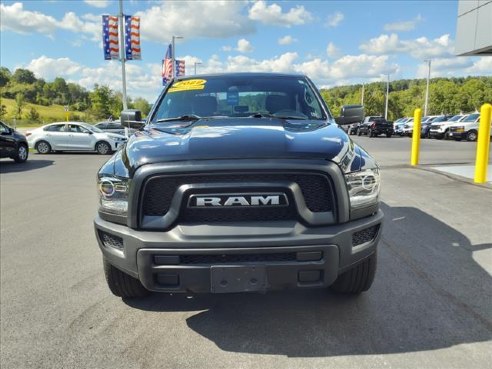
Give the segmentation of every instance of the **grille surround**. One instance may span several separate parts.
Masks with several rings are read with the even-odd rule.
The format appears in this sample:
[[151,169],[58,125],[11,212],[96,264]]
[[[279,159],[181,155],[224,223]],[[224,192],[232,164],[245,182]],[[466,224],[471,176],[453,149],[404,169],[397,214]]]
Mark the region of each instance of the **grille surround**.
[[353,233],[352,236],[352,245],[355,247],[374,240],[377,236],[379,232],[380,226],[379,224],[372,226],[359,231]]
[[335,198],[331,181],[326,174],[315,172],[256,172],[237,172],[227,173],[221,172],[202,174],[189,173],[165,175],[156,175],[146,179],[142,188],[140,202],[140,208],[142,216],[163,216],[169,212],[174,195],[179,187],[183,185],[204,184],[211,185],[225,183],[229,185],[225,193],[233,193],[244,192],[244,189],[234,189],[234,184],[242,185],[246,183],[267,183],[271,185],[278,184],[278,189],[287,193],[284,183],[296,183],[300,189],[308,210],[314,213],[335,211]]

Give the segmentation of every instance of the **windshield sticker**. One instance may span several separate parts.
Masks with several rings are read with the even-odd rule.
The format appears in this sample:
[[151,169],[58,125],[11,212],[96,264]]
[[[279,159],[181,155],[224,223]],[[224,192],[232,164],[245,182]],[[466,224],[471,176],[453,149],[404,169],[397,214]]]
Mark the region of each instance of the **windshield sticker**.
[[185,80],[176,82],[172,86],[172,87],[167,91],[171,93],[174,92],[183,91],[198,90],[202,90],[205,88],[206,80],[202,79],[192,79],[188,80]]

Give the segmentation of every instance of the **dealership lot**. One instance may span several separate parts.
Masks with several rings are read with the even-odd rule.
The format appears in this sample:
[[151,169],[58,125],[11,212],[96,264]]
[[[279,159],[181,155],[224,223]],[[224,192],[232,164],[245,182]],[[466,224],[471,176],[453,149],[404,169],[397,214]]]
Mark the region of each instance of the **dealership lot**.
[[94,235],[92,221],[97,205],[95,182],[96,171],[108,157],[91,154],[32,154],[26,164],[18,165],[2,159],[0,167],[1,211],[1,367],[6,368],[348,368],[361,367],[418,368],[485,368],[491,361],[492,315],[492,226],[492,186],[480,186],[433,171],[433,166],[473,164],[477,144],[469,142],[422,140],[421,169],[408,168],[410,138],[353,138],[377,158],[383,169],[382,208],[386,215],[382,241],[379,247],[379,269],[372,289],[358,298],[347,298],[323,291],[277,292],[264,295],[250,294],[183,296],[155,295],[139,301],[124,301],[111,295],[104,280],[101,259]]

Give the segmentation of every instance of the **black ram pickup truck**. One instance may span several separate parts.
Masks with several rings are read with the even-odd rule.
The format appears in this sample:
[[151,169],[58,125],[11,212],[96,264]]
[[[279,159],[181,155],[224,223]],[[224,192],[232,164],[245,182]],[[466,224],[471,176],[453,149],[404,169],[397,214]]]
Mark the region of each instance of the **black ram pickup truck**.
[[389,139],[393,134],[394,131],[392,122],[388,122],[382,117],[366,117],[365,121],[359,126],[357,134],[360,135],[364,134],[370,137],[374,137],[378,136],[382,134],[386,135]]
[[[376,162],[339,127],[310,79],[301,75],[243,73],[210,75],[177,78],[166,86],[146,119],[144,127],[129,138],[128,142],[103,165],[97,175],[100,206],[94,222],[97,241],[102,252],[106,279],[111,292],[120,297],[142,297],[151,291],[197,293],[262,292],[275,289],[328,287],[340,293],[358,294],[370,288],[376,272],[376,248],[381,235],[383,215],[379,207],[380,172]],[[142,124],[139,110],[122,111],[122,124],[132,127]],[[343,124],[361,121],[362,117],[352,115],[352,121],[345,120]]]

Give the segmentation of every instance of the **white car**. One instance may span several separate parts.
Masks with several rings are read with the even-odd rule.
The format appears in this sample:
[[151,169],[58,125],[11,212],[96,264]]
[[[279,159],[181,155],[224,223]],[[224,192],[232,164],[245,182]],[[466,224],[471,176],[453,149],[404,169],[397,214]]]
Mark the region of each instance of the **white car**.
[[30,148],[35,148],[39,154],[46,154],[52,151],[94,151],[103,155],[115,151],[125,143],[127,139],[124,136],[105,132],[89,124],[80,122],[58,122],[46,125],[26,133],[28,143]]
[[468,117],[468,115],[463,115],[459,114],[454,116],[448,120],[439,122],[432,123],[429,131],[429,135],[431,138],[435,138],[439,139],[448,138],[449,132],[449,128],[454,125],[455,125]]

